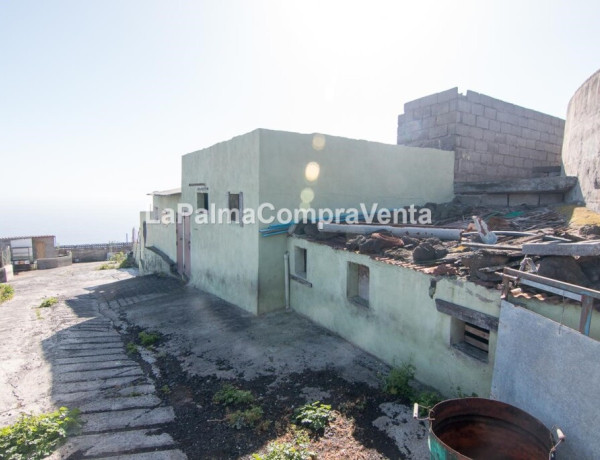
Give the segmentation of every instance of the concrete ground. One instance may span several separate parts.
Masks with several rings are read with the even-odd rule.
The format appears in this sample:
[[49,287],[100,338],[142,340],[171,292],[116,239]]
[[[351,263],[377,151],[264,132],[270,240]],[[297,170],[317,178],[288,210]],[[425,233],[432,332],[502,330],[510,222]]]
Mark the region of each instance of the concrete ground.
[[[183,285],[171,278],[137,277],[134,270],[97,270],[98,263],[90,263],[44,271],[22,273],[11,282],[15,289],[15,298],[0,306],[0,426],[12,423],[21,412],[40,413],[63,405],[81,408],[84,423],[81,435],[73,438],[55,454],[54,458],[177,459],[186,457],[170,433],[172,427],[185,422],[177,419],[174,410],[158,394],[155,382],[162,377],[154,363],[159,355],[174,357],[187,375],[194,378],[246,379],[274,377],[273,385],[307,371],[333,371],[349,382],[360,382],[373,387],[379,384],[378,374],[388,372],[385,365],[341,339],[292,312],[279,312],[257,318],[218,298]],[[403,458],[428,459],[425,425],[411,421],[410,409],[391,402],[383,404],[372,424],[395,441]],[[142,351],[142,364],[126,353],[123,337],[140,328],[158,332],[166,338],[154,352]],[[309,400],[328,395],[326,388],[307,386],[300,391]],[[46,309],[35,309],[46,296],[59,296],[59,305]],[[193,458],[205,458],[199,452]]]

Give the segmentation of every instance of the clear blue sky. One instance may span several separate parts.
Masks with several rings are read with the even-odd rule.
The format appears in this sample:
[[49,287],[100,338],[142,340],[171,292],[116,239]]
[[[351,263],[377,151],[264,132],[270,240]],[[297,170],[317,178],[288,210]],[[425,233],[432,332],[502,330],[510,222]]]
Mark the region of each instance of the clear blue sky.
[[563,118],[571,95],[600,65],[600,2],[596,1],[390,1],[204,1],[52,1],[0,0],[0,169],[2,182],[0,236],[55,233],[60,244],[120,240],[139,223],[139,211],[148,207],[150,191],[180,186],[180,156],[259,127],[304,132],[319,132],[395,144],[396,119],[406,101],[456,86],[462,91],[470,89]]

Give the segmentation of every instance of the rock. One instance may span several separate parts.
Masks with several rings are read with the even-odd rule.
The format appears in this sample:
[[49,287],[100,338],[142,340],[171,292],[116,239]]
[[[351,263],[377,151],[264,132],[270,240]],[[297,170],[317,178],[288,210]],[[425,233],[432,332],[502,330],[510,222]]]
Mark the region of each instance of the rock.
[[346,244],[346,249],[351,250],[349,251],[354,251],[358,250],[360,245],[366,242],[367,238],[363,235],[358,235],[348,240]]
[[425,240],[424,240],[417,246],[413,252],[413,261],[417,263],[430,261],[442,258],[448,253],[447,249],[442,245],[441,241],[436,238],[430,238]]
[[590,256],[578,257],[577,262],[583,272],[590,281],[591,283],[595,284],[600,282],[600,257]]
[[460,259],[462,265],[467,266],[470,270],[470,279],[479,279],[485,281],[500,281],[502,277],[492,272],[480,272],[479,268],[491,267],[504,265],[508,263],[510,259],[507,255],[495,253],[488,251],[477,251],[465,256]]
[[600,225],[584,225],[584,226],[580,228],[579,232],[581,235],[588,236],[592,235],[596,236],[600,235]]
[[589,279],[585,274],[580,266],[574,258],[570,256],[549,256],[541,259],[538,266],[537,274],[546,277],[585,287],[589,287],[591,283]]

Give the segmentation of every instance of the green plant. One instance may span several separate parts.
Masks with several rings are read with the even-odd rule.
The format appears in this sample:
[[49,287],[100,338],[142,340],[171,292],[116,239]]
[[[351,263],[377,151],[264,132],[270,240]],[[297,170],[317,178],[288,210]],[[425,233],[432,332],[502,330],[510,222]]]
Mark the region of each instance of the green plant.
[[460,386],[457,386],[456,389],[456,393],[455,391],[456,398],[461,398],[459,399],[470,397],[478,397],[478,394],[474,392],[469,395],[463,392]]
[[445,399],[438,393],[434,391],[425,391],[419,393],[415,401],[419,404],[419,410],[420,416],[424,416],[428,414],[428,409],[430,409],[434,406]]
[[334,419],[330,405],[323,404],[318,401],[316,401],[310,404],[307,404],[298,408],[294,411],[293,420],[296,424],[307,428],[314,432],[322,432],[327,425]]
[[42,317],[41,312],[39,308],[36,308],[35,311],[36,317],[38,320],[42,319]]
[[171,391],[170,387],[166,384],[160,388],[160,390],[164,395],[168,395],[172,392]]
[[112,254],[109,260],[112,262],[116,263],[118,265],[120,264],[127,259],[127,257],[125,253],[121,252],[117,252],[117,253]]
[[222,404],[226,406],[235,405],[249,404],[253,402],[255,398],[250,391],[243,390],[239,389],[234,386],[230,384],[225,384],[213,397],[213,402],[218,404]]
[[138,349],[137,345],[134,344],[136,343],[130,342],[126,344],[126,350],[128,354],[133,354],[138,353]]
[[0,304],[13,298],[14,294],[14,289],[11,285],[7,284],[0,284]]
[[129,255],[128,255],[119,263],[118,268],[122,269],[127,268],[131,268],[136,266],[135,261],[133,257]]
[[160,339],[160,335],[156,333],[150,333],[143,331],[138,334],[138,338],[142,346],[146,347],[147,348],[154,346]]
[[309,460],[315,458],[316,454],[306,449],[306,446],[293,443],[282,443],[274,441],[267,446],[266,454],[262,456],[256,453],[251,456],[255,460]]
[[396,396],[406,401],[411,401],[414,397],[414,390],[411,385],[411,383],[414,378],[416,369],[415,366],[409,363],[405,363],[398,367],[392,368],[389,373],[384,379],[383,386],[383,391],[391,395]]
[[77,409],[70,410],[64,406],[54,412],[35,416],[22,414],[19,420],[13,425],[0,429],[0,458],[11,460],[36,460],[45,458],[49,455],[73,432],[79,427],[79,413]]
[[259,406],[252,406],[245,410],[237,410],[233,412],[228,413],[225,417],[231,427],[238,429],[255,426],[261,419],[263,415],[263,409]]
[[58,298],[56,297],[50,297],[45,299],[44,299],[39,306],[39,308],[47,308],[52,306],[58,303]]
[[104,270],[115,269],[116,267],[116,265],[112,263],[105,263],[101,265],[96,269],[99,270]]

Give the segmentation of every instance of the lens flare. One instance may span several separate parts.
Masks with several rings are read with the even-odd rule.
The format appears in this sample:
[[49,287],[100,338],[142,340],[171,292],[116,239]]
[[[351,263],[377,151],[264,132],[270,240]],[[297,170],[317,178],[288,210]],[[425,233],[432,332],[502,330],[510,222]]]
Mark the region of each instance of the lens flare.
[[314,191],[310,188],[306,188],[302,190],[300,194],[300,198],[302,203],[310,203],[313,201],[314,197]]
[[305,169],[305,179],[311,182],[315,181],[318,177],[320,172],[320,167],[318,163],[316,162],[312,162],[308,163]]
[[321,134],[316,134],[313,136],[312,145],[313,149],[318,151],[322,151],[325,146],[326,140],[325,141],[325,136]]

